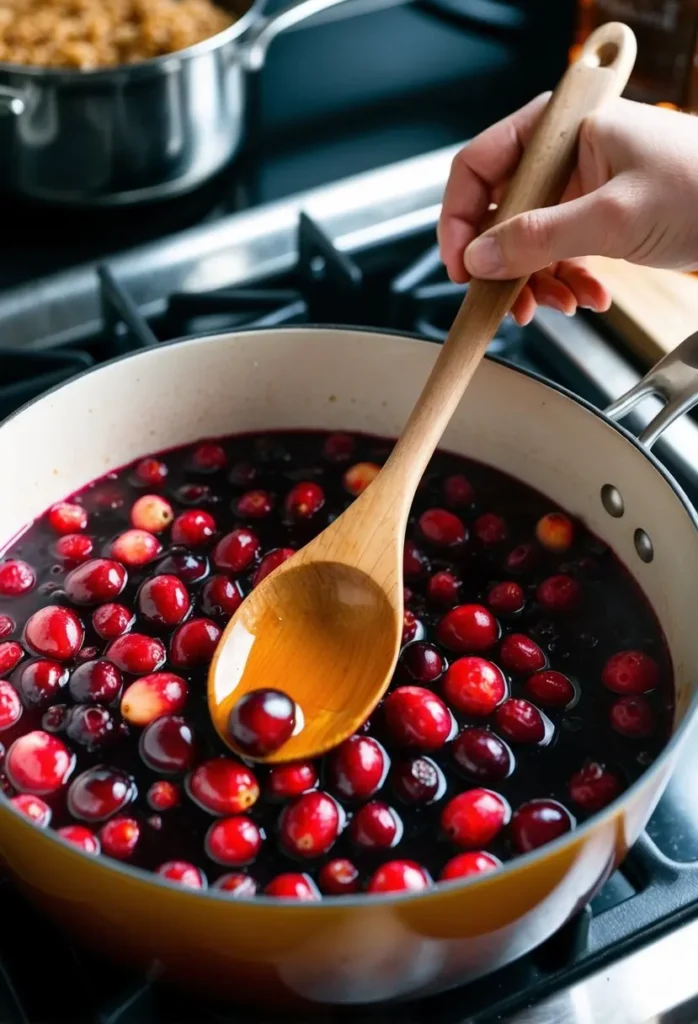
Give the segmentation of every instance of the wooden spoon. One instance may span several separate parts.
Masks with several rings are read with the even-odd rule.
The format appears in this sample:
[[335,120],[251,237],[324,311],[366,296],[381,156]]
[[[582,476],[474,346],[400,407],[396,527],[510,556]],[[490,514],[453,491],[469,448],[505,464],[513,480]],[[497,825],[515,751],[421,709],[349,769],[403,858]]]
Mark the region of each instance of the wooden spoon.
[[[208,687],[209,712],[220,736],[234,751],[237,746],[229,734],[229,716],[238,699],[251,691],[269,688],[282,691],[297,703],[296,731],[281,747],[255,760],[282,762],[319,756],[351,735],[364,723],[389,685],[400,650],[403,625],[403,548],[407,519],[417,485],[449,421],[497,329],[526,282],[522,280],[499,282],[473,280],[425,387],[392,454],[375,480],[334,523],[258,585],[243,603],[226,628],[211,665]],[[496,222],[559,200],[572,171],[580,124],[605,101],[622,94],[636,58],[636,40],[629,27],[611,22],[593,32],[554,93],[497,214]]]

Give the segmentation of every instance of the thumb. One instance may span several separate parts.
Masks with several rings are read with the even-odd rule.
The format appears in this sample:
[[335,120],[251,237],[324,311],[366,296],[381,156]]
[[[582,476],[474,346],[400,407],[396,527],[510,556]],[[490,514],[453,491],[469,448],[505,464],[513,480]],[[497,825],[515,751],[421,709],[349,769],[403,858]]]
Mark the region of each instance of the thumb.
[[527,276],[561,260],[591,255],[620,256],[627,245],[627,224],[622,196],[609,183],[596,191],[577,199],[552,207],[533,210],[511,218],[485,232],[470,244],[464,254],[465,269],[474,277],[503,280]]

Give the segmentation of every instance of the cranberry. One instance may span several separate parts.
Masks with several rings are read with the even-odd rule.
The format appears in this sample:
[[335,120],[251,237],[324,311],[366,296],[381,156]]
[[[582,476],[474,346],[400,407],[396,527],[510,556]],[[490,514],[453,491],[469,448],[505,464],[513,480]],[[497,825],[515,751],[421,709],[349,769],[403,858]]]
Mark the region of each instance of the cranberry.
[[374,894],[387,893],[403,891],[419,891],[429,888],[432,883],[429,874],[417,862],[408,860],[394,860],[386,863],[379,867],[369,880],[367,891]]
[[587,760],[579,771],[575,772],[570,781],[569,790],[571,801],[588,814],[597,812],[605,807],[620,795],[624,787],[621,777],[601,763],[591,760]]
[[13,686],[8,681],[0,681],[0,732],[10,728],[18,722],[22,714],[22,705],[19,695]]
[[66,704],[55,704],[44,713],[41,724],[43,729],[47,732],[56,733],[62,731],[65,725],[71,709]]
[[160,562],[157,567],[158,574],[175,576],[186,584],[193,584],[207,577],[209,570],[208,558],[204,555],[173,549],[171,553]]
[[215,883],[214,888],[228,896],[236,898],[246,898],[253,897],[257,892],[257,884],[252,878],[239,872],[234,872],[221,876]]
[[211,489],[207,484],[183,484],[178,488],[175,495],[178,501],[184,505],[193,506],[209,501],[211,498]]
[[29,794],[20,794],[11,798],[10,802],[12,806],[30,819],[37,827],[42,828],[48,827],[52,816],[51,808],[39,797]]
[[425,540],[435,548],[444,549],[451,549],[461,547],[467,539],[467,531],[461,519],[453,513],[443,509],[436,508],[425,511],[418,520],[418,527]]
[[206,854],[215,862],[225,866],[242,867],[254,861],[262,846],[262,835],[257,825],[248,817],[239,816],[217,820],[208,830],[205,841]]
[[643,694],[654,689],[659,681],[659,668],[656,662],[648,655],[641,651],[627,650],[616,653],[605,663],[601,675],[601,681],[605,687],[615,693],[623,695],[634,695]]
[[494,645],[499,636],[499,628],[495,618],[486,607],[476,604],[465,604],[457,606],[446,613],[439,623],[437,629],[437,637],[440,643],[457,653],[474,653],[486,650]]
[[581,588],[578,582],[569,575],[559,574],[545,579],[538,587],[536,591],[536,597],[541,606],[550,612],[565,612],[571,610],[578,603],[581,593]]
[[328,766],[328,775],[331,787],[340,797],[349,800],[364,800],[375,794],[381,787],[388,771],[388,760],[386,752],[376,740],[369,737],[354,735],[347,740],[330,755]]
[[122,675],[118,668],[111,662],[105,659],[83,662],[73,672],[70,679],[70,691],[73,699],[81,703],[100,703],[109,704],[115,701],[120,695],[122,686]]
[[76,825],[69,825],[58,830],[58,835],[84,852],[97,856],[100,852],[100,844],[98,839],[91,830],[84,826]]
[[245,492],[237,501],[234,506],[234,510],[239,517],[249,520],[263,519],[270,515],[274,508],[275,501],[273,497],[268,491],[258,489]]
[[206,583],[203,588],[201,601],[202,611],[207,615],[225,618],[231,617],[243,601],[243,594],[239,583],[221,575],[214,575]]
[[546,659],[542,650],[533,640],[522,634],[513,633],[503,640],[500,650],[500,660],[503,667],[509,671],[522,674],[535,672],[545,667]]
[[131,525],[136,529],[146,531],[153,534],[158,534],[164,531],[173,522],[174,514],[171,504],[164,498],[158,495],[144,495],[136,500],[131,509],[130,516]]
[[135,621],[135,615],[126,606],[116,603],[108,603],[96,608],[92,615],[92,626],[96,633],[104,640],[112,640],[123,635],[130,630]]
[[427,586],[427,595],[432,602],[442,605],[446,607],[451,607],[457,604],[462,583],[453,573],[444,570],[436,573],[429,579]]
[[189,509],[176,517],[173,524],[171,535],[173,543],[191,547],[200,547],[206,544],[216,531],[216,524],[212,515],[204,510],[194,509]]
[[568,517],[561,513],[548,513],[539,520],[536,526],[536,536],[540,544],[549,551],[556,553],[561,553],[569,549],[574,539],[574,526]]
[[176,715],[165,715],[150,723],[140,737],[139,748],[142,759],[153,770],[166,773],[184,773],[192,767],[196,754],[194,738],[191,728],[184,718]]
[[445,744],[453,732],[454,724],[451,714],[441,699],[429,690],[414,686],[405,686],[397,689],[388,695],[384,704],[384,712],[387,728],[393,739],[401,745],[417,747],[426,750],[437,750]]
[[487,846],[499,833],[510,817],[510,808],[502,797],[488,789],[472,789],[453,797],[442,810],[440,821],[443,831],[456,845],[468,849],[477,849]]
[[16,626],[12,618],[8,615],[0,614],[0,639],[4,638],[12,634],[15,630]]
[[501,866],[501,862],[494,856],[483,851],[470,851],[456,856],[447,862],[440,875],[440,881],[448,881],[492,872]]
[[410,805],[425,805],[436,801],[442,796],[446,786],[446,781],[440,768],[431,758],[424,756],[416,756],[398,761],[393,768],[391,779],[394,794],[404,803]]
[[495,715],[496,726],[506,739],[514,743],[533,744],[541,743],[548,739],[551,731],[551,726],[540,710],[528,701],[518,698],[510,698],[497,708]]
[[198,889],[205,889],[207,885],[206,875],[196,866],[185,861],[169,861],[159,866],[155,873],[169,881],[174,882],[187,888]]
[[325,495],[321,486],[314,482],[305,481],[297,483],[287,495],[284,504],[286,512],[290,517],[296,520],[303,520],[312,518],[321,510],[325,503]]
[[75,759],[63,742],[54,736],[42,731],[33,731],[14,740],[6,755],[5,768],[12,784],[18,790],[43,795],[54,792],[62,787],[74,768]]
[[610,709],[610,720],[612,728],[617,732],[629,738],[641,739],[649,737],[654,731],[655,727],[654,716],[649,702],[642,696],[626,696],[618,699]]
[[250,691],[237,701],[230,714],[228,727],[231,738],[239,750],[252,757],[264,757],[280,748],[292,736],[296,721],[296,708],[294,702],[285,694],[280,691],[271,689]]
[[251,530],[244,528],[237,528],[220,540],[213,551],[213,562],[219,570],[236,573],[241,573],[249,569],[256,562],[261,550],[261,544],[257,537]]
[[445,660],[435,646],[422,641],[406,645],[400,656],[399,665],[405,676],[416,683],[427,684],[436,682],[442,676],[445,666]]
[[256,481],[259,475],[259,471],[255,466],[248,462],[239,462],[232,467],[228,475],[228,479],[234,486],[242,488],[248,488]]
[[24,651],[20,644],[14,641],[0,642],[0,676],[10,673],[19,663],[24,655]]
[[198,765],[187,781],[187,787],[190,797],[205,810],[212,814],[222,816],[242,813],[252,807],[258,799],[260,792],[259,786],[251,769],[234,759],[221,757],[204,762]]
[[145,581],[138,592],[138,605],[143,618],[150,623],[159,626],[170,627],[175,626],[182,622],[190,610],[191,604],[190,598],[186,588],[179,578],[172,575],[158,575]]
[[334,896],[349,895],[360,892],[360,881],[358,869],[348,858],[337,858],[326,862],[320,870],[318,877],[319,886],[323,893]]
[[94,544],[91,538],[82,534],[69,534],[60,537],[55,546],[55,549],[58,556],[67,562],[74,563],[82,562],[89,558],[92,554],[94,549]]
[[508,538],[508,528],[504,519],[500,516],[493,513],[485,513],[476,519],[473,525],[473,532],[481,544],[488,546],[502,543]]
[[118,860],[126,860],[134,853],[140,837],[140,826],[134,818],[120,816],[114,818],[101,827],[99,834],[102,850],[106,855]]
[[173,635],[170,650],[170,660],[174,668],[185,668],[189,669],[201,665],[209,665],[222,634],[220,627],[210,619],[196,618],[190,620],[179,627]]
[[412,541],[408,540],[404,544],[403,565],[403,573],[406,580],[416,580],[425,574],[427,567],[427,562],[423,555]]
[[454,508],[465,508],[472,504],[474,499],[474,492],[470,483],[464,475],[460,474],[455,474],[446,478],[443,485],[443,491],[446,504]]
[[364,492],[380,471],[380,466],[371,462],[358,463],[347,469],[342,478],[342,482],[344,487],[348,493],[355,497]]
[[157,557],[162,550],[162,545],[155,536],[148,532],[138,529],[130,529],[118,536],[110,545],[110,552],[111,556],[130,568],[140,567],[147,564]]
[[187,684],[182,678],[172,673],[163,671],[146,675],[129,685],[121,698],[120,709],[122,717],[130,724],[138,726],[146,726],[166,714],[176,714],[184,707],[188,694]]
[[129,633],[118,638],[111,643],[106,651],[106,657],[124,672],[134,675],[144,675],[155,671],[164,663],[166,656],[165,646],[159,640],[137,633]]
[[73,611],[59,606],[45,606],[32,614],[25,626],[25,640],[32,650],[41,655],[45,655],[62,661],[73,658],[82,645],[84,638],[83,625]]
[[162,779],[153,783],[149,789],[147,795],[147,800],[150,807],[154,810],[162,812],[177,807],[181,803],[181,799],[179,787],[171,781]]
[[92,559],[75,568],[66,576],[64,587],[69,598],[76,604],[95,604],[110,600],[118,596],[125,587],[127,580],[127,573],[123,566],[117,562],[110,559]]
[[401,641],[402,645],[406,645],[424,635],[424,631],[422,625],[413,612],[405,608],[403,615],[403,628]]
[[143,485],[150,486],[159,486],[165,483],[168,473],[168,469],[165,463],[153,457],[148,457],[140,461],[137,465],[135,471],[136,480]]
[[36,578],[33,569],[24,561],[17,559],[10,559],[0,564],[0,596],[14,597],[30,591],[35,586]]
[[554,670],[543,670],[535,673],[528,678],[525,685],[526,695],[546,707],[562,709],[570,706],[575,700],[577,695],[574,685],[567,676]]
[[376,801],[372,801],[359,809],[352,819],[349,831],[352,841],[358,846],[365,850],[373,850],[388,849],[398,844],[403,834],[403,825],[397,813],[386,804]]
[[526,853],[552,841],[573,829],[575,825],[575,821],[563,805],[554,800],[536,799],[523,804],[513,813],[510,829],[512,842],[518,853]]
[[103,482],[91,489],[87,496],[90,503],[96,510],[109,510],[114,511],[121,508],[124,504],[124,497],[121,489],[117,484],[110,482],[110,477],[112,480],[116,474],[110,474],[107,478],[107,482]]
[[349,461],[355,449],[355,443],[352,436],[345,433],[337,432],[329,435],[325,440],[322,451],[324,457],[329,461],[335,463]]
[[114,728],[114,721],[110,712],[105,708],[98,706],[79,705],[71,708],[67,720],[65,728],[67,736],[74,742],[82,746],[89,752],[97,750],[105,744],[113,734]]
[[315,788],[318,782],[317,772],[311,761],[272,765],[266,783],[266,795],[271,799],[280,801],[293,798]]
[[217,443],[208,441],[200,443],[195,450],[192,456],[192,465],[197,471],[207,473],[214,473],[223,469],[227,464],[227,457],[225,451],[221,445]]
[[507,744],[492,732],[479,728],[466,728],[455,739],[453,745],[453,758],[460,769],[478,781],[492,784],[500,782],[509,776],[513,770],[514,764],[513,756]]
[[495,585],[490,588],[487,595],[487,600],[491,609],[498,615],[515,615],[523,609],[525,602],[524,591],[518,583],[511,581],[507,581]]
[[278,548],[269,552],[262,560],[254,574],[252,582],[254,588],[258,585],[269,575],[283,563],[295,554],[294,548]]
[[47,520],[56,533],[63,534],[68,534],[86,530],[88,523],[88,516],[86,511],[82,506],[67,502],[59,502],[50,509],[47,514]]
[[319,791],[312,791],[302,795],[285,806],[279,818],[279,837],[284,848],[290,853],[303,858],[317,857],[327,853],[337,838],[343,822],[338,805],[329,795]]
[[458,659],[449,668],[443,681],[443,691],[447,701],[460,712],[476,717],[485,717],[491,714],[507,695],[506,682],[500,669],[491,662],[479,657],[472,656]]
[[531,570],[536,564],[538,557],[538,553],[533,545],[528,543],[519,545],[512,550],[507,556],[505,560],[505,565],[508,572],[517,575],[523,574]]
[[131,776],[119,769],[100,765],[89,769],[76,777],[71,784],[68,793],[68,810],[73,817],[88,822],[100,822],[115,815],[136,797],[136,786]]
[[283,873],[272,879],[264,889],[264,895],[286,899],[293,899],[301,901],[314,901],[322,898],[315,884],[308,875],[300,873]]

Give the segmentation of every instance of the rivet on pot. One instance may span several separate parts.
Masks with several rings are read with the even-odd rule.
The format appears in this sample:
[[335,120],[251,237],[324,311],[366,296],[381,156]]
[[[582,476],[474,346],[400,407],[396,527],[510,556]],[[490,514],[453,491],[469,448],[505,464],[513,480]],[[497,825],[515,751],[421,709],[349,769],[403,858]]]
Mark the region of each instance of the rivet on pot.
[[609,484],[604,484],[601,489],[600,495],[603,506],[606,512],[611,516],[615,518],[619,518],[623,516],[625,510],[622,496],[618,489],[613,485]]
[[653,545],[649,536],[645,530],[641,528],[637,528],[634,533],[634,542],[637,553],[639,557],[643,562],[648,563],[652,562],[654,555]]

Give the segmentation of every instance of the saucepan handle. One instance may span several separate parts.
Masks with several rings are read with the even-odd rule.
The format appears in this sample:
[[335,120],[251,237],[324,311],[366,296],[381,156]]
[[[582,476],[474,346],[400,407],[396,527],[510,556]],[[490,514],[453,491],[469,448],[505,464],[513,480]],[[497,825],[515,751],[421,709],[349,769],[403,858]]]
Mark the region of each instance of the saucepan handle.
[[19,90],[4,86],[0,86],[0,115],[7,114],[18,115],[22,114],[25,108],[25,103],[22,94]]
[[665,401],[664,406],[639,435],[638,439],[646,448],[650,449],[666,429],[678,418],[698,405],[698,331],[687,338],[658,362],[637,384],[605,410],[607,416],[614,420],[618,420],[629,412],[648,396],[656,396]]
[[295,0],[276,12],[259,20],[246,34],[241,43],[240,53],[245,67],[250,71],[258,71],[264,63],[269,46],[278,35],[315,16],[339,5],[356,6],[361,0]]

